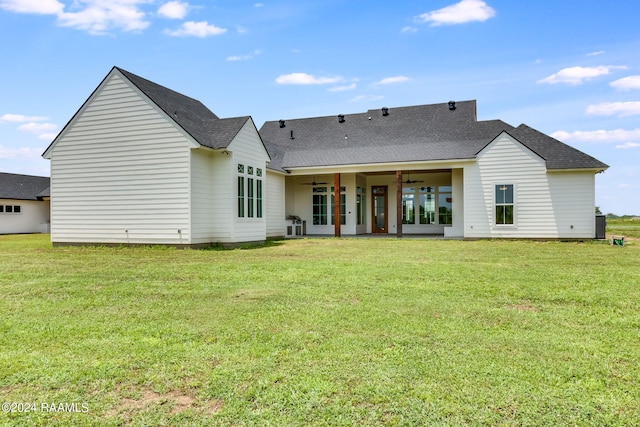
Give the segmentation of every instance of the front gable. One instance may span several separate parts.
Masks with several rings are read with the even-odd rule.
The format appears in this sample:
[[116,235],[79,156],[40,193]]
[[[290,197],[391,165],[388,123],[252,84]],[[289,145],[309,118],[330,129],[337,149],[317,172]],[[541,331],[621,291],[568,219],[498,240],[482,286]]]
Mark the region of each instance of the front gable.
[[248,117],[248,119],[231,141],[228,146],[228,150],[235,153],[238,153],[238,157],[246,159],[250,159],[261,162],[270,162],[270,156],[256,127],[252,119]]
[[502,162],[510,167],[517,163],[526,162],[533,162],[541,165],[546,168],[546,161],[536,153],[523,144],[504,130],[495,138],[480,150],[476,155],[477,164],[492,162],[490,161]]
[[59,143],[74,133],[81,135],[91,131],[95,135],[100,133],[109,132],[114,124],[121,125],[137,123],[134,131],[143,132],[146,127],[155,126],[160,123],[171,126],[173,131],[177,132],[188,141],[189,146],[194,148],[200,145],[147,96],[128,79],[118,69],[114,67],[98,86],[48,147],[42,155],[45,159],[51,159],[52,152]]

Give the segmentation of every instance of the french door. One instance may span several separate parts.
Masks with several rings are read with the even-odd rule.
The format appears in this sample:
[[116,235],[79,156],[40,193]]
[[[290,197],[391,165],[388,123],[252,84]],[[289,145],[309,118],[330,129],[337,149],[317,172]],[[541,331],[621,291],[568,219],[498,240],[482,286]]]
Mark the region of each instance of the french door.
[[388,186],[372,186],[372,233],[388,233]]

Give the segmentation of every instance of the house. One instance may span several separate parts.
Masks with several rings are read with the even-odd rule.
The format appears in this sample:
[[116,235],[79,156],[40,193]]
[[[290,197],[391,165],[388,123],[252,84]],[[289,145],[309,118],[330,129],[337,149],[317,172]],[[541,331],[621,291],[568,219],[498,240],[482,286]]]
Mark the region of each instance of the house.
[[[43,154],[51,163],[51,239],[54,244],[163,244],[179,246],[197,246],[263,241],[267,238],[267,217],[271,215],[283,222],[284,213],[267,206],[283,196],[281,189],[269,187],[268,154],[251,116],[220,119],[200,102],[118,68],[114,67],[57,136]],[[242,188],[241,193],[235,192],[238,185]]]
[[52,229],[51,236],[53,244],[162,244],[190,246],[252,242],[299,233],[340,236],[373,233],[393,235],[426,234],[460,238],[594,238],[595,175],[609,166],[526,125],[515,127],[499,120],[477,121],[475,101],[370,110],[364,113],[266,122],[258,132],[251,117],[219,118],[198,101],[123,70],[114,67],[42,155],[51,160]]
[[49,205],[49,193],[50,179],[46,177],[6,173],[0,173],[0,234],[35,233],[48,233],[50,212]]
[[[475,101],[453,102],[439,104],[371,110],[364,113],[266,122],[259,131],[273,157],[269,167],[287,172],[285,183],[285,212],[307,220],[306,231],[311,234],[351,235],[364,233],[405,234],[426,234],[463,238],[594,238],[595,174],[605,170],[608,165],[525,125],[514,127],[500,120],[477,121]],[[334,221],[340,209],[340,224]]]

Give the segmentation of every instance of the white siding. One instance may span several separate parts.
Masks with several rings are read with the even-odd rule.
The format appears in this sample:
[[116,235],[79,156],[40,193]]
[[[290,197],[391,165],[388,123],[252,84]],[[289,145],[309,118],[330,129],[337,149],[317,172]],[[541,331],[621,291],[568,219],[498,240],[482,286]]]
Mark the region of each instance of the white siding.
[[265,209],[267,233],[267,237],[283,237],[285,234],[285,221],[286,217],[285,212],[285,175],[271,171],[267,171],[266,192],[265,199]]
[[[269,158],[267,153],[252,120],[248,120],[233,140],[229,145],[229,149],[232,153],[234,169],[229,175],[232,180],[232,185],[228,187],[231,191],[233,201],[231,204],[233,212],[230,230],[231,230],[230,240],[220,239],[221,242],[245,242],[262,241],[266,240],[267,235],[266,218],[266,201],[265,197],[267,193],[269,175],[267,174],[266,165]],[[262,218],[247,218],[249,217],[239,218],[237,212],[237,169],[234,167],[238,164],[242,164],[246,167],[251,166],[262,169],[263,174],[262,178],[263,182],[263,214]],[[258,179],[255,175],[253,179]]]
[[0,213],[0,234],[29,233],[48,233],[49,227],[49,201],[37,201],[6,199],[0,199],[0,205],[20,206],[20,213]]
[[[592,172],[581,172],[547,173],[545,161],[506,134],[502,134],[481,152],[475,164],[466,167],[464,171],[464,216],[465,237],[549,238],[592,238],[594,234],[594,178]],[[496,184],[513,184],[515,196],[515,213],[514,226],[495,225],[495,211],[494,193]]]
[[190,244],[189,203],[189,149],[191,143],[162,112],[115,71],[100,86],[58,139],[51,153],[51,210],[51,237],[53,242],[84,243],[143,243]]
[[232,222],[233,208],[235,201],[235,195],[233,191],[235,167],[230,156],[221,151],[214,151],[202,148],[191,150],[192,222],[192,243],[196,244],[205,243],[232,242]]
[[451,177],[452,195],[452,227],[444,227],[444,235],[447,237],[464,237],[464,186],[463,182],[464,170],[459,168],[457,169],[452,169]]

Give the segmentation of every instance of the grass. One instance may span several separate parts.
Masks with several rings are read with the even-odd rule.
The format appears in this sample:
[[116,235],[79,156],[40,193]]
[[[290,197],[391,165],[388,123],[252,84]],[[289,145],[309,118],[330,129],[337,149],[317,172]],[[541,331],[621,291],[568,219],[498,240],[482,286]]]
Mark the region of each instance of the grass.
[[[579,243],[513,241],[453,241],[406,239],[310,239],[276,242],[248,250],[178,250],[163,248],[52,248],[44,235],[0,236],[0,395],[2,402],[36,402],[37,413],[0,413],[0,425],[225,425],[305,425],[635,425],[640,417],[640,244],[632,240],[623,248],[595,242]],[[41,403],[75,403],[81,412],[44,412]]]
[[615,219],[607,218],[607,233],[612,235],[629,237],[637,239],[640,239],[640,220],[627,218],[629,219]]

